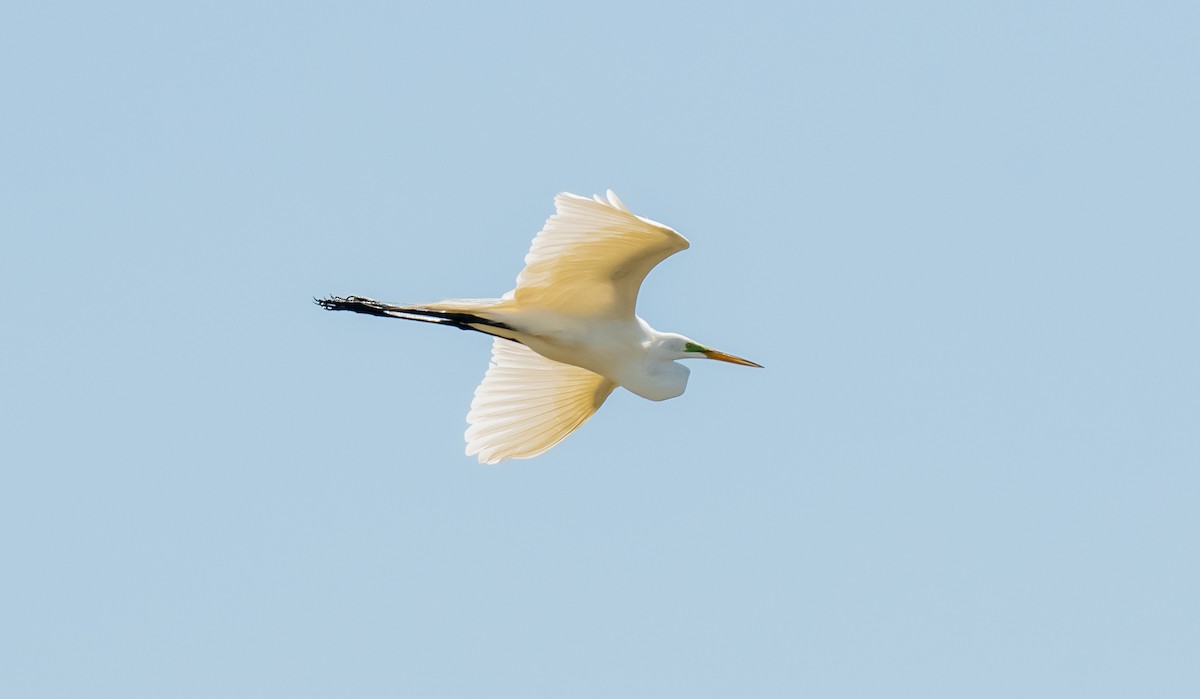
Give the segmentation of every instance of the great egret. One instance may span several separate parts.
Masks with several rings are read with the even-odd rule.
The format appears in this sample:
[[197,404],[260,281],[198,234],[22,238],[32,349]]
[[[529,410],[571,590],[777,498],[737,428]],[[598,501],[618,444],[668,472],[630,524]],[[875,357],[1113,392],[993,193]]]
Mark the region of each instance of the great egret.
[[554,446],[590,417],[618,385],[654,402],[677,397],[685,391],[690,370],[674,360],[693,358],[708,358],[756,368],[756,363],[707,347],[681,335],[656,331],[634,313],[638,291],[648,272],[663,259],[690,246],[684,237],[666,225],[632,214],[610,189],[605,200],[597,195],[592,200],[565,192],[555,197],[556,212],[535,237],[514,288],[498,299],[465,299],[418,305],[393,305],[358,296],[317,299],[322,308],[441,324],[494,336],[490,368],[475,392],[467,418],[466,453],[489,465],[510,458],[533,458]]

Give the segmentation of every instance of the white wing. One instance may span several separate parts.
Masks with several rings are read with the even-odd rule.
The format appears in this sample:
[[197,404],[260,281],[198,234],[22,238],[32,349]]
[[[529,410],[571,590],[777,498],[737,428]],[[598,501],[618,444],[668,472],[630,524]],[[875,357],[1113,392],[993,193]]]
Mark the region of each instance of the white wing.
[[559,194],[555,199],[556,210],[533,241],[515,289],[510,293],[519,306],[564,310],[578,316],[627,318],[633,316],[640,285],[651,269],[668,256],[689,247],[688,241],[673,229],[630,213],[610,189],[607,202],[596,196],[594,201],[568,193]]
[[616,386],[614,382],[585,369],[547,359],[519,343],[497,338],[493,341],[492,362],[483,381],[476,390],[467,419],[471,426],[466,430],[467,455],[478,454],[480,463],[496,463],[507,458],[531,458],[551,448],[587,420],[603,403]]

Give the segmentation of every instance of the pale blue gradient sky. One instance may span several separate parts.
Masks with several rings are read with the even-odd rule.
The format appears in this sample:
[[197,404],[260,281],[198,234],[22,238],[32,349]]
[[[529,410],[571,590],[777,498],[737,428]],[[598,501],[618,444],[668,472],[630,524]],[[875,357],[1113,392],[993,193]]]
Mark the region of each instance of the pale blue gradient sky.
[[[1200,13],[1194,3],[799,3],[755,6],[544,3],[511,8],[431,3],[48,3],[0,9],[0,203],[3,369],[0,373],[0,695],[15,697],[1192,697],[1200,695],[1200,369],[1200,94]],[[400,302],[505,292],[559,190],[590,194],[610,186],[636,211],[678,228],[694,245],[650,275],[639,311],[654,325],[766,364],[764,371],[696,361],[686,396],[655,404],[619,391],[585,428],[542,458],[487,468],[462,455],[464,417],[490,347],[483,336],[317,310],[311,296],[354,292]]]

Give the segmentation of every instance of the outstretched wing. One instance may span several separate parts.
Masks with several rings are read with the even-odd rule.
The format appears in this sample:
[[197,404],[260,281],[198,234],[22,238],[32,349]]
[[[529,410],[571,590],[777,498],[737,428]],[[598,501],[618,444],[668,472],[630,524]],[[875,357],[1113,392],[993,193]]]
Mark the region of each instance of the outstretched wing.
[[511,297],[521,306],[569,311],[572,315],[602,318],[622,318],[633,316],[640,285],[651,269],[668,256],[689,247],[688,241],[673,229],[629,212],[610,189],[605,200],[597,196],[592,200],[568,193],[559,194],[555,200],[556,210],[534,239]]
[[603,403],[616,386],[614,382],[585,369],[547,359],[517,342],[497,338],[493,340],[492,361],[483,381],[476,390],[467,419],[470,425],[466,432],[466,455],[478,454],[480,463],[495,463],[508,458],[531,458],[551,448],[587,420]]

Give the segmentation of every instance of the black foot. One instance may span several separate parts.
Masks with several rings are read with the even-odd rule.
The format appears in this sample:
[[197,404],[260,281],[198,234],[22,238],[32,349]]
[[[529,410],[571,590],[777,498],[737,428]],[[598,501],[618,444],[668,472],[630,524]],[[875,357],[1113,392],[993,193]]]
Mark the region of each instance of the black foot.
[[332,296],[328,298],[314,299],[315,303],[325,310],[338,311],[347,311],[387,317],[391,317],[390,309],[387,305],[366,297],[351,296],[345,297]]

